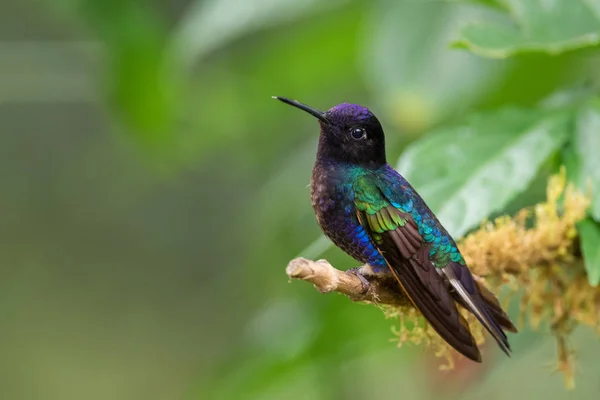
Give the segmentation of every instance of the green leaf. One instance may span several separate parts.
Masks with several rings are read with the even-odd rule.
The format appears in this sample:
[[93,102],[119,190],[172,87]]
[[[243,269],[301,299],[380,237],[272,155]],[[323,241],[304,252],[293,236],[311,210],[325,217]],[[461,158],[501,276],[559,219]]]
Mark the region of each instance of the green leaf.
[[565,162],[570,180],[576,183],[581,190],[585,191],[589,190],[591,184],[592,196],[591,213],[596,221],[600,221],[600,158],[599,154],[600,148],[600,100],[597,99],[592,102],[583,106],[579,111],[576,117],[575,126],[575,131],[568,150],[565,155]]
[[577,226],[581,242],[581,247],[583,255],[585,268],[588,276],[589,283],[593,286],[597,286],[600,282],[600,225],[591,219],[587,218],[579,222]]
[[[586,0],[504,0],[508,11],[504,23],[490,22],[474,24],[464,27],[460,32],[459,39],[454,42],[454,46],[466,48],[475,53],[485,57],[496,58],[505,58],[519,53],[530,52],[543,52],[553,54],[558,54],[575,49],[600,45],[600,3]],[[512,16],[513,22],[508,16]]]
[[410,146],[399,160],[398,169],[415,187],[452,235],[460,236],[479,224],[492,213],[499,211],[530,185],[544,161],[565,142],[568,136],[567,114],[521,109],[504,109],[492,113],[477,115],[469,118],[461,125],[440,129]]

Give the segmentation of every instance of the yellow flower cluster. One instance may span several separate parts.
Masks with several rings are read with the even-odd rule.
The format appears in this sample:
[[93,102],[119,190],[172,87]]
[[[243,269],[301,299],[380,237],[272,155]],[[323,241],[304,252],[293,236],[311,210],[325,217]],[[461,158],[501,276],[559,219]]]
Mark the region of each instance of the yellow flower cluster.
[[[520,312],[517,326],[523,326],[526,317],[531,327],[536,330],[542,321],[549,322],[558,344],[558,358],[557,369],[564,374],[567,388],[574,387],[574,363],[573,352],[567,348],[566,339],[577,324],[587,325],[600,332],[600,289],[589,285],[579,251],[576,224],[585,217],[590,199],[567,184],[564,169],[559,174],[550,178],[547,188],[547,200],[531,208],[522,210],[513,217],[503,216],[492,222],[485,222],[480,228],[463,239],[458,245],[472,272],[496,293],[502,288],[508,288],[509,295],[504,299],[506,304],[517,294],[521,295]],[[453,359],[451,350],[431,328],[422,322],[421,315],[413,308],[387,310],[388,315],[400,318],[400,327],[395,333],[400,343],[429,344],[438,356],[443,357],[448,361],[442,368],[453,368]],[[484,341],[483,328],[473,317],[465,315],[478,344]]]

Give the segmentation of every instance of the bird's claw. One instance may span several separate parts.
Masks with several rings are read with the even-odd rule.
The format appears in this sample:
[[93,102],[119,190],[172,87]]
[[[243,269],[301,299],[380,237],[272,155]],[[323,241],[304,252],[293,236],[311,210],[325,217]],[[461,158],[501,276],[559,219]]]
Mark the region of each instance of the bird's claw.
[[359,281],[360,279],[362,285],[362,289],[361,294],[365,294],[369,290],[370,284],[368,280],[362,275],[360,271],[360,267],[356,267],[347,270],[346,273],[352,274],[359,278]]

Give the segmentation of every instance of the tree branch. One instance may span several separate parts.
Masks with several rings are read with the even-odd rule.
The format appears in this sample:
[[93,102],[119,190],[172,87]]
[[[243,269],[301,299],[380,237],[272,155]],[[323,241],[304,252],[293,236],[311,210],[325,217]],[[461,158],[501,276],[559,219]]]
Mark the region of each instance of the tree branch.
[[322,293],[338,292],[345,295],[353,301],[358,302],[366,302],[396,306],[410,306],[410,301],[390,273],[377,273],[368,265],[346,271],[338,270],[325,260],[314,261],[303,258],[296,258],[287,265],[286,272],[289,278],[307,281],[313,284],[316,289]]

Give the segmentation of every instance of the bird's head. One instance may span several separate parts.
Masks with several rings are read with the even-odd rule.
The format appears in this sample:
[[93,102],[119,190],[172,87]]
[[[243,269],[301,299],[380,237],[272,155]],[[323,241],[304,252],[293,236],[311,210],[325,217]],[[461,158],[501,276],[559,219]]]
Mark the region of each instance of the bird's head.
[[321,127],[319,146],[319,156],[339,161],[378,166],[386,163],[384,134],[381,124],[372,112],[368,109],[359,105],[344,103],[338,105],[325,112],[320,111],[296,101],[281,97],[274,97],[281,101],[309,113],[319,120]]

